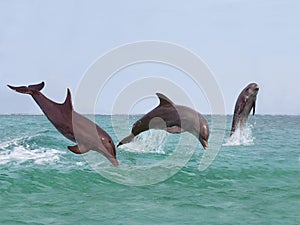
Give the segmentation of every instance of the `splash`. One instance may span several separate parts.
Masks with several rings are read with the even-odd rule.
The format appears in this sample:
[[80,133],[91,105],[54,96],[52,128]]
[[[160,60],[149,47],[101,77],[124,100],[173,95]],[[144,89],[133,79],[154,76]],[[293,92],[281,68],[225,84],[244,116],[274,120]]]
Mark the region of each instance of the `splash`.
[[254,145],[254,139],[255,139],[252,134],[253,125],[246,124],[244,128],[242,129],[239,127],[237,127],[236,131],[231,135],[223,146],[231,146],[250,145]]
[[168,134],[164,131],[160,130],[153,130],[155,129],[144,132],[135,137],[132,142],[125,144],[119,147],[125,151],[137,153],[148,153],[165,154],[164,147],[164,141],[167,135]]

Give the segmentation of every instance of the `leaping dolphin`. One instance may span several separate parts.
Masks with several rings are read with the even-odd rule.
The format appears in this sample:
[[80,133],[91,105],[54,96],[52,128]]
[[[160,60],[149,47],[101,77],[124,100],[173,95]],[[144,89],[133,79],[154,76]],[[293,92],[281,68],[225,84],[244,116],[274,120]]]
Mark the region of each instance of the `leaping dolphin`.
[[118,162],[116,156],[115,146],[110,136],[102,129],[99,126],[83,116],[74,111],[71,100],[71,94],[69,89],[67,89],[67,96],[65,102],[61,104],[54,102],[46,97],[40,92],[43,88],[45,84],[42,81],[40,84],[30,85],[28,87],[24,86],[16,87],[8,85],[8,87],[17,92],[25,94],[30,94],[49,120],[54,126],[58,131],[71,141],[76,142],[77,145],[73,146],[68,146],[69,150],[77,154],[82,154],[87,152],[90,150],[94,150],[100,153],[106,157],[114,166],[118,166]]
[[253,115],[255,114],[256,100],[259,89],[259,86],[255,83],[251,83],[245,87],[240,94],[236,102],[234,112],[230,137],[236,130],[238,126],[241,130],[242,129],[247,120],[248,116],[249,115],[251,110],[253,110]]
[[[206,149],[208,148],[209,128],[206,119],[199,113],[192,109],[188,107],[174,104],[171,100],[164,95],[160,93],[156,93],[156,94],[160,101],[159,105],[140,119],[134,123],[130,135],[121,140],[117,146],[131,142],[134,137],[141,133],[150,129],[161,129],[171,133],[179,133],[187,131],[192,134],[201,142],[202,146]],[[160,118],[156,121],[155,118]]]

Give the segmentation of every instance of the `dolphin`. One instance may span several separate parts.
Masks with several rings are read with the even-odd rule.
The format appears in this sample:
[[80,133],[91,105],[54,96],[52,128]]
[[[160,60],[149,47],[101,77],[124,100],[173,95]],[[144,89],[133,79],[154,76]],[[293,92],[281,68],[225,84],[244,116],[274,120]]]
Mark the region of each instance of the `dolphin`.
[[156,93],[156,94],[160,101],[159,105],[140,119],[134,123],[130,135],[121,140],[117,146],[123,145],[132,141],[134,137],[141,133],[150,129],[159,129],[164,130],[170,133],[179,133],[187,131],[195,136],[200,142],[204,148],[204,149],[208,149],[209,128],[208,124],[206,120],[201,114],[190,108],[185,106],[177,105],[164,95],[160,93]]
[[249,115],[251,110],[253,110],[253,115],[255,115],[256,100],[259,89],[259,86],[255,83],[251,83],[245,87],[240,94],[236,102],[234,112],[230,137],[236,131],[237,127],[241,128],[242,129],[247,120],[248,116]]
[[60,133],[70,140],[77,144],[74,146],[68,146],[68,149],[74,153],[78,154],[82,154],[87,152],[90,150],[94,150],[100,153],[106,157],[114,166],[118,166],[118,162],[116,156],[115,146],[110,136],[102,129],[97,125],[85,117],[74,111],[71,100],[71,94],[69,89],[67,89],[67,96],[63,104],[61,104],[54,102],[46,97],[40,92],[43,88],[46,83],[42,82],[41,83],[32,85],[15,87],[10,85],[8,85],[9,88],[17,92],[31,95],[32,97],[39,106],[45,115],[48,119]]

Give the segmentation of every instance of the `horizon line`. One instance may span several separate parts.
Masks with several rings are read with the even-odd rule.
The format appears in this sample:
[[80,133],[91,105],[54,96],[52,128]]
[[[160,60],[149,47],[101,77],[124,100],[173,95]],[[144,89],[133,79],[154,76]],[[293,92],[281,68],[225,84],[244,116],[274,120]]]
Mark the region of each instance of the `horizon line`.
[[[119,113],[121,114],[110,114],[94,113],[96,114],[90,113],[84,113],[80,115],[84,115],[91,116],[89,115],[102,116],[134,116],[145,115],[146,113],[127,114]],[[42,113],[38,114],[24,113],[5,113],[1,114],[0,112],[0,116],[46,116]],[[258,113],[260,114],[256,114],[253,116],[300,116],[300,114],[271,114],[265,113],[267,114],[262,114]],[[205,113],[201,115],[212,116],[210,115],[219,116],[233,116],[233,114],[205,114]]]

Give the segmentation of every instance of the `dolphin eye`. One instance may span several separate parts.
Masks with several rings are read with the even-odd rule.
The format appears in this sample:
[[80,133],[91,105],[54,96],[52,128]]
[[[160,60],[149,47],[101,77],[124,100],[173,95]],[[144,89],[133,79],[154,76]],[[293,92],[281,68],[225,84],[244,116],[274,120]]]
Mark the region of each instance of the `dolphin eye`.
[[109,139],[109,143],[112,143],[111,139],[110,141]]

